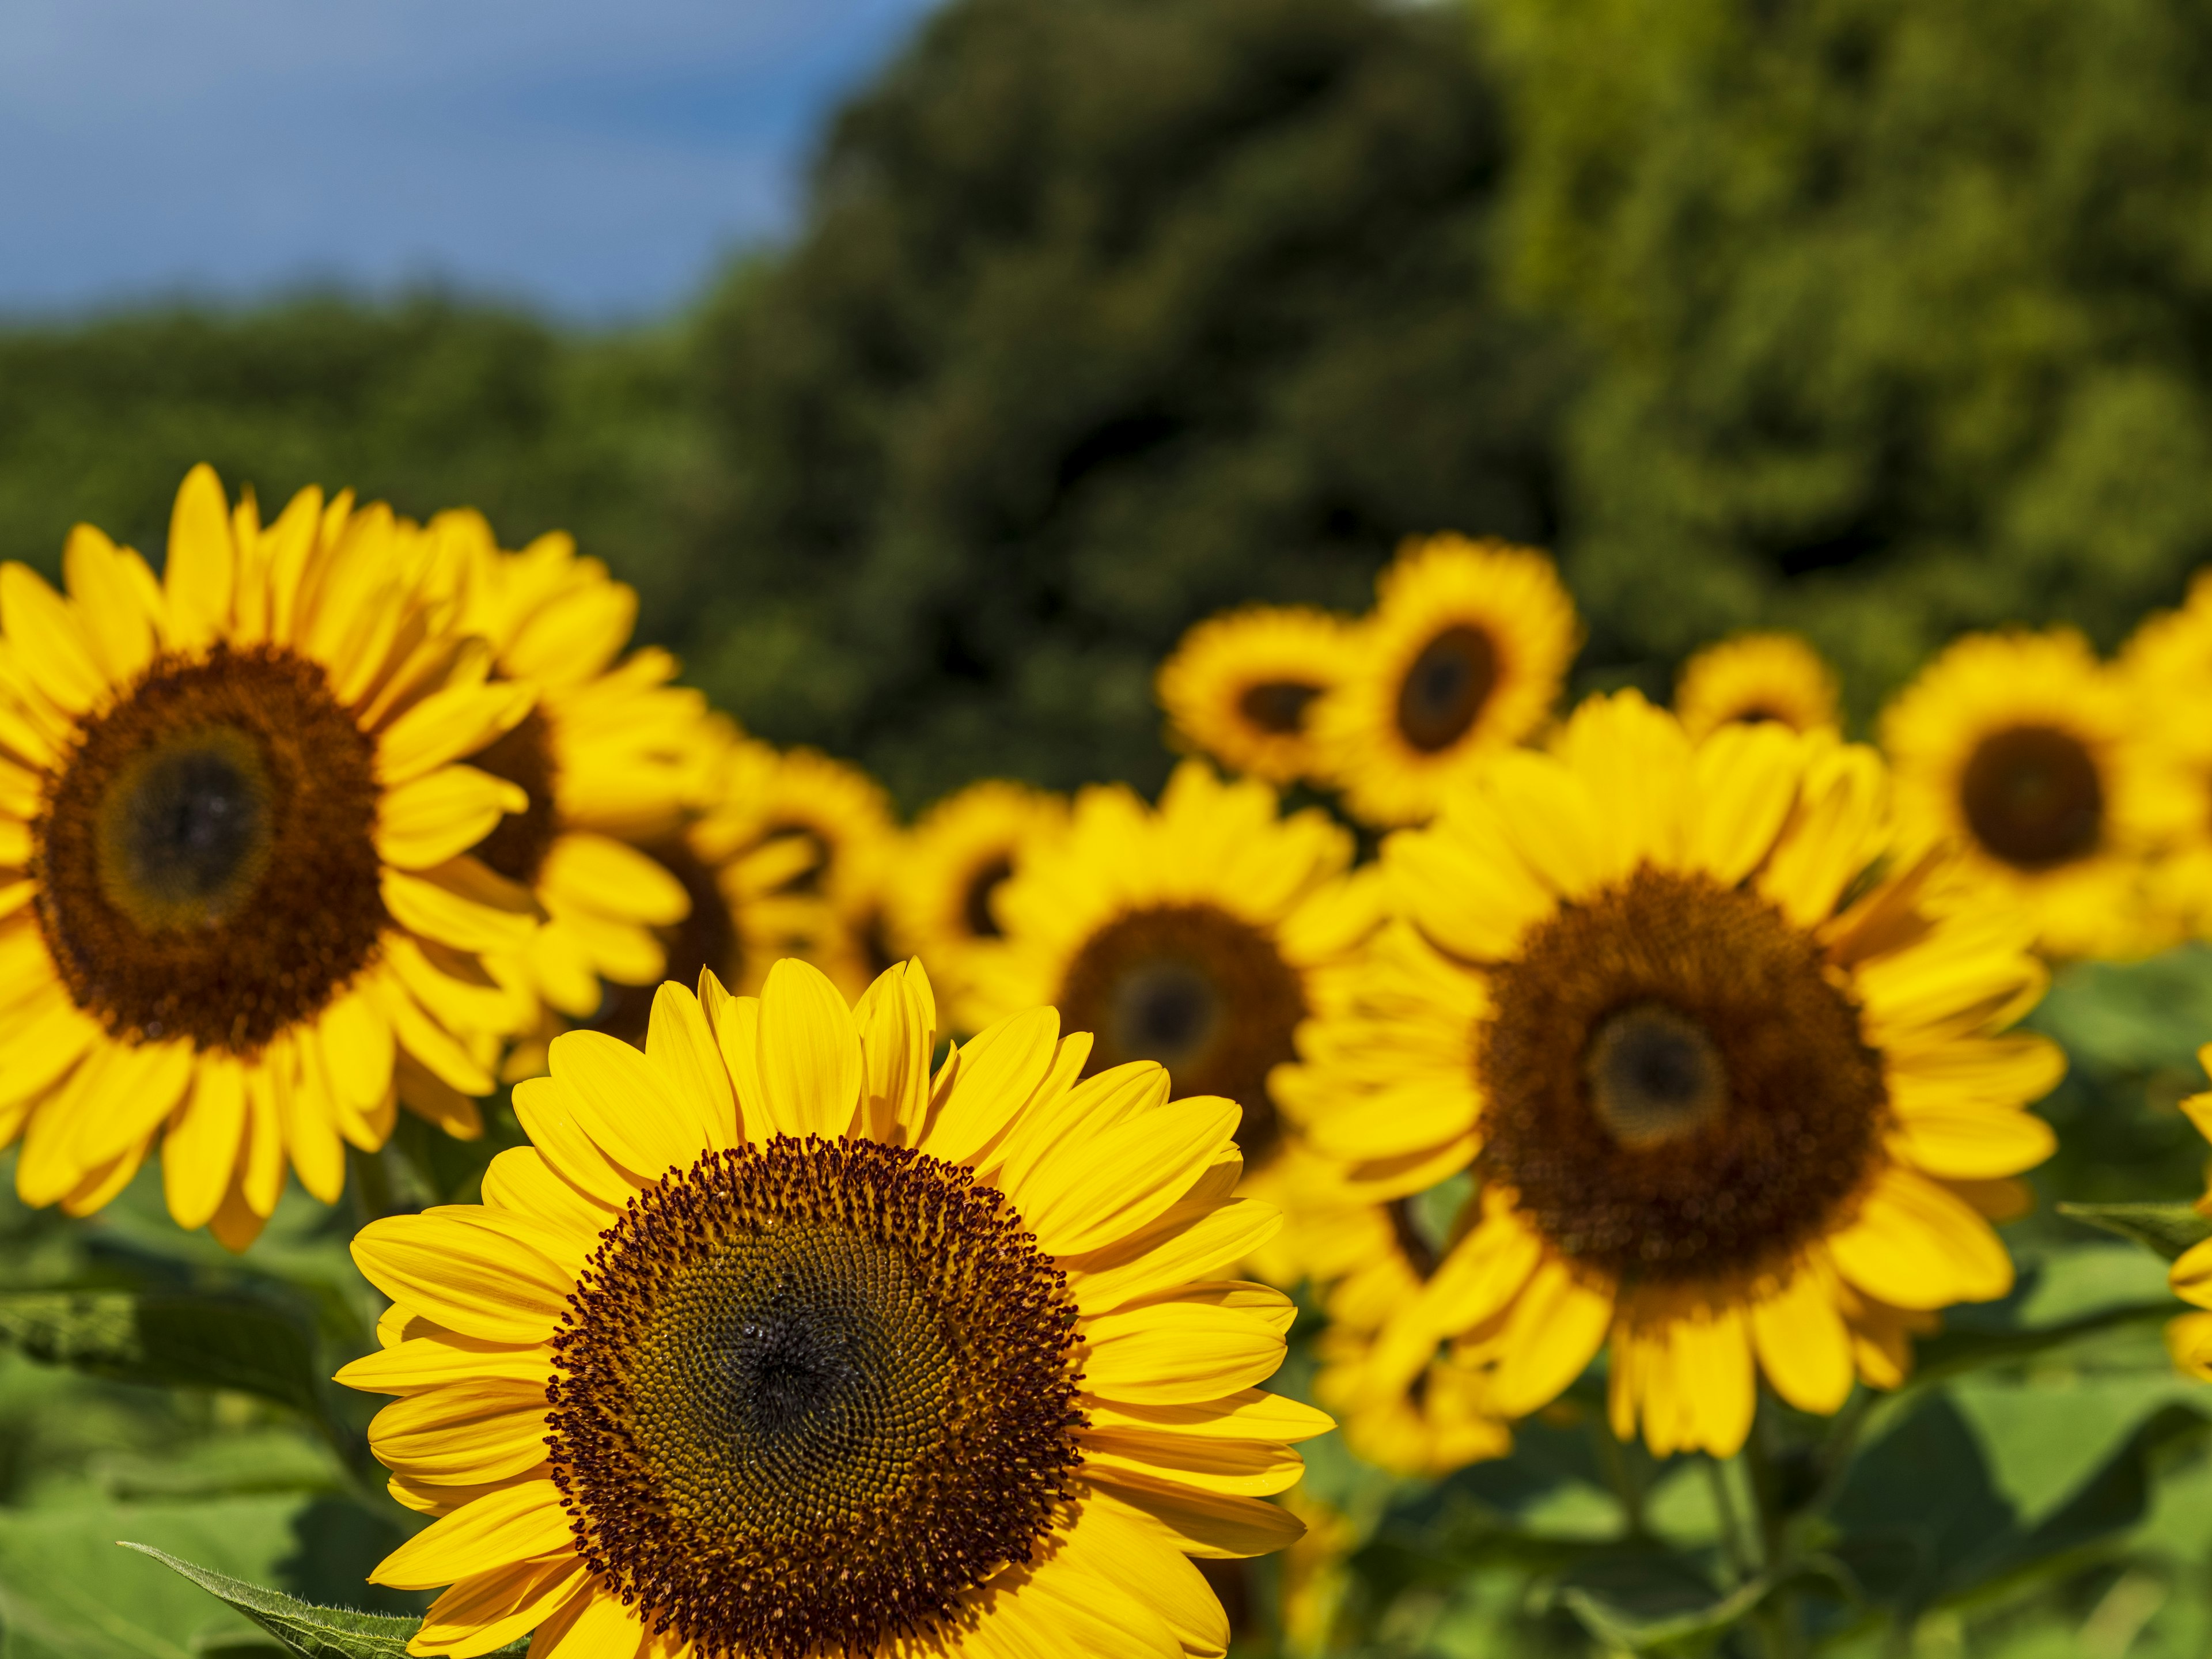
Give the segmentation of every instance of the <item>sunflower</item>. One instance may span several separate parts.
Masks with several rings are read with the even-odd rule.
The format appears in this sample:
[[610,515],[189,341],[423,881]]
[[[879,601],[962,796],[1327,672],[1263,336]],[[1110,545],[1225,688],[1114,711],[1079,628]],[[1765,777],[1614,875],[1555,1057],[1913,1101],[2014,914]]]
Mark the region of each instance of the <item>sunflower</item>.
[[971,1030],[978,1025],[967,988],[969,958],[977,942],[1002,935],[993,902],[1024,844],[1048,839],[1064,830],[1068,811],[1065,799],[1008,780],[986,780],[969,786],[938,803],[922,815],[907,837],[897,883],[888,890],[889,934],[894,947],[928,963],[944,995],[953,1029]]
[[1730,726],[1693,744],[1675,719],[1627,693],[1586,702],[1547,751],[1501,756],[1434,826],[1386,842],[1383,863],[1399,923],[1377,946],[1399,958],[1368,1000],[1300,1033],[1309,1076],[1278,1092],[1314,1145],[1378,1200],[1425,1189],[1462,1168],[1475,1177],[1440,1265],[1375,1341],[1358,1390],[1372,1401],[1402,1395],[1437,1360],[1487,1375],[1486,1404],[1514,1418],[1545,1406],[1610,1339],[1611,1421],[1624,1439],[1641,1430],[1654,1451],[1735,1452],[1750,1425],[1758,1376],[1800,1410],[1834,1412],[1858,1379],[1893,1387],[1911,1364],[1907,1336],[1945,1305],[2002,1296],[2014,1273],[1991,1225],[2024,1201],[2014,1176],[2048,1154],[2053,1137],[2022,1105],[2057,1083],[2063,1057],[2044,1038],[2004,1032],[2039,996],[2047,977],[2009,911],[1926,903],[1942,873],[1936,855],[1899,861],[1880,761],[1870,750],[1771,725]]
[[1955,642],[1925,667],[1882,714],[1881,736],[1894,767],[1897,810],[1908,840],[1955,842],[1962,848],[1959,885],[2030,916],[2044,951],[2063,957],[2121,955],[2150,947],[2145,890],[2146,854],[2175,810],[2192,805],[2173,795],[2146,743],[2125,678],[2100,663],[2079,634],[2063,630],[1970,635]]
[[501,820],[474,852],[486,866],[532,892],[544,917],[524,951],[489,960],[489,971],[520,999],[507,1029],[544,1027],[547,1010],[578,1021],[599,1011],[608,985],[646,987],[662,978],[665,955],[658,933],[684,922],[691,903],[682,880],[642,848],[675,836],[706,750],[706,706],[699,692],[673,686],[676,659],[655,647],[620,658],[635,622],[637,595],[596,560],[580,559],[566,533],[544,535],[519,553],[501,550],[482,514],[461,510],[437,515],[424,531],[441,586],[455,596],[459,626],[490,643],[496,677],[532,685],[538,699],[530,715],[471,759],[474,765],[512,783],[527,797],[526,810]]
[[1318,765],[1307,718],[1316,700],[1342,680],[1353,662],[1348,627],[1341,617],[1312,608],[1255,605],[1205,621],[1189,629],[1157,675],[1157,696],[1169,717],[1170,745],[1208,754],[1230,769],[1281,785],[1315,775]]
[[274,1209],[290,1165],[317,1198],[335,1202],[344,1182],[344,1143],[374,1150],[391,1132],[395,1098],[464,1136],[481,1132],[471,1097],[494,1085],[449,1024],[457,1009],[478,1018],[488,1002],[477,955],[520,948],[533,926],[527,902],[465,853],[524,801],[513,784],[456,762],[529,715],[532,688],[487,682],[489,654],[430,599],[389,511],[303,490],[265,527],[250,495],[231,508],[215,473],[193,469],[176,496],[164,577],[88,526],[73,531],[64,555],[65,598],[22,565],[0,566],[0,858],[8,867],[0,930],[0,1139],[23,1139],[15,1178],[24,1200],[88,1214],[113,1197],[159,1141],[168,1206],[176,1221],[243,1249]]
[[1800,732],[1838,724],[1838,690],[1834,672],[1807,641],[1794,634],[1771,632],[1743,634],[1699,651],[1685,664],[1677,679],[1674,706],[1687,732],[1697,740],[1728,722],[1773,720]]
[[2151,917],[2142,945],[2149,949],[2184,936],[2212,933],[2212,726],[2204,717],[2212,708],[2212,573],[2204,573],[2194,583],[2183,609],[2148,617],[2124,647],[2119,664],[2146,762],[2157,783],[2148,796],[2156,851],[2146,880]]
[[1313,708],[1312,725],[1324,773],[1342,789],[1347,807],[1358,818],[1377,824],[1412,824],[1432,816],[1447,791],[1491,752],[1528,738],[1547,720],[1581,638],[1575,611],[1548,556],[1531,550],[1443,534],[1411,544],[1378,580],[1378,605],[1353,636],[1353,664]]
[[718,862],[780,841],[798,847],[805,855],[779,891],[817,900],[827,924],[814,934],[803,953],[825,970],[848,997],[859,994],[890,962],[886,904],[889,883],[901,848],[901,833],[884,789],[860,769],[805,747],[783,751],[756,740],[740,739],[727,751],[721,783],[700,834]]
[[1003,937],[978,945],[973,958],[976,1009],[987,1018],[1044,1001],[1061,1008],[1071,1022],[1097,1031],[1096,1069],[1142,1059],[1163,1063],[1190,1093],[1229,1097],[1244,1110],[1239,1140],[1255,1170],[1265,1164],[1278,1139],[1268,1073],[1294,1056],[1292,1033],[1328,990],[1328,968],[1349,954],[1374,923],[1376,890],[1371,878],[1351,876],[1352,837],[1316,808],[1279,817],[1275,792],[1255,779],[1224,783],[1203,761],[1188,760],[1176,768],[1155,810],[1123,786],[1094,787],[1079,795],[1066,833],[1028,849],[994,903]]
[[[820,857],[812,842],[790,834],[762,840],[746,831],[750,814],[742,800],[757,771],[756,744],[738,734],[725,716],[710,715],[692,736],[693,763],[686,769],[681,826],[646,842],[643,850],[682,887],[686,900],[680,920],[655,927],[652,935],[669,976],[690,984],[708,969],[740,994],[757,994],[773,964],[784,957],[814,953],[841,935],[836,919],[806,880]],[[646,986],[611,979],[586,1025],[636,1043],[645,1041],[654,991]],[[547,1044],[569,1024],[544,1013],[509,1053],[503,1077],[514,1083],[544,1073]]]
[[1302,1467],[1287,1445],[1330,1426],[1322,1414],[1255,1388],[1277,1368],[1293,1309],[1263,1287],[1213,1279],[1279,1222],[1267,1206],[1229,1197],[1240,1168],[1231,1102],[1170,1097],[1160,1067],[1133,1063],[1079,1084],[1091,1043],[1039,1008],[987,1030],[930,1074],[936,1014],[918,963],[887,972],[851,1011],[818,969],[781,963],[757,1000],[663,986],[643,1053],[597,1032],[567,1033],[551,1046],[551,1076],[518,1087],[515,1109],[533,1144],[495,1158],[478,1205],[374,1222],[355,1241],[356,1261],[395,1302],[380,1329],[386,1347],[339,1373],[351,1386],[398,1395],[370,1430],[399,1499],[439,1519],[380,1565],[375,1583],[445,1591],[410,1645],[414,1654],[483,1655],[534,1627],[538,1656],[823,1656],[1220,1655],[1227,1621],[1188,1556],[1238,1558],[1282,1547],[1302,1528],[1264,1497],[1293,1485]]

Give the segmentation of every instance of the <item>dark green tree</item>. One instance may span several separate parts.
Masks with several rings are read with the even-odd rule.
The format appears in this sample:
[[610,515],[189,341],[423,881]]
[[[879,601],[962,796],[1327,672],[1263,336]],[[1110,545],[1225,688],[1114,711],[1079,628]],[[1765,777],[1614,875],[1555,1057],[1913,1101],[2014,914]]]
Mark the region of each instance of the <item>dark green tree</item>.
[[1165,769],[1150,678],[1183,628],[1214,609],[1255,599],[1365,605],[1370,575],[1403,534],[1447,527],[1543,540],[1553,526],[1546,433],[1563,383],[1558,355],[1490,301],[1493,205],[1504,155],[1496,100],[1478,72],[1459,11],[1353,0],[955,0],[836,122],[821,155],[807,226],[786,260],[743,275],[704,331],[723,493],[695,561],[653,613],[677,619],[696,673],[757,730],[860,756],[911,803],[982,772],[1012,772],[1058,786],[1116,775],[1150,784]]
[[1594,653],[1655,670],[1718,631],[1760,621],[1798,624],[1840,659],[1863,712],[1954,630],[2011,621],[2075,620],[2110,645],[2148,605],[2172,601],[2212,538],[2212,129],[2202,114],[2212,74],[2212,11],[2189,0],[1493,0],[1481,13],[1514,100],[1516,159],[1510,238],[1518,290],[1571,321],[1601,362],[1572,414],[1565,446],[1567,571],[1597,623]]

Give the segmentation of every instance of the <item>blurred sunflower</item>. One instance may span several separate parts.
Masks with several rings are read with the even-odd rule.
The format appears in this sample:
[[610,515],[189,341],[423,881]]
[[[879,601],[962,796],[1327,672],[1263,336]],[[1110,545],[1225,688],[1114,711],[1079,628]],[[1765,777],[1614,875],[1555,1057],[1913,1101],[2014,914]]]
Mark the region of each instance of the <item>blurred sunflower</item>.
[[2149,793],[2148,813],[2157,849],[2147,878],[2151,915],[2143,946],[2149,949],[2187,935],[2212,933],[2212,724],[2203,716],[2212,707],[2212,572],[2197,577],[2184,608],[2147,618],[2122,650],[2119,665],[2146,763],[2156,777],[2157,787]]
[[979,1018],[1048,1002],[1095,1034],[1094,1071],[1144,1059],[1164,1064],[1188,1094],[1226,1096],[1243,1109],[1238,1142],[1255,1170],[1263,1167],[1278,1139],[1267,1075],[1295,1054],[1291,1035],[1322,993],[1322,970],[1351,951],[1376,921],[1374,879],[1349,874],[1352,839],[1316,808],[1279,817],[1275,792],[1255,779],[1224,783],[1203,761],[1188,760],[1176,768],[1155,810],[1123,786],[1091,787],[1078,796],[1066,833],[1028,850],[994,903],[1004,936],[978,945],[973,961]]
[[2025,1203],[2014,1175],[2047,1156],[2053,1137],[2022,1105],[2057,1083],[2063,1057],[2042,1037],[2002,1033],[2037,1000],[2047,979],[2015,917],[2000,907],[1929,913],[1936,856],[1897,865],[1881,762],[1870,750],[1771,725],[1730,726],[1693,744],[1675,720],[1628,692],[1583,704],[1547,752],[1502,756],[1434,827],[1392,837],[1383,854],[1403,951],[1426,953],[1392,1005],[1359,1007],[1304,1046],[1319,1076],[1284,1086],[1314,1145],[1378,1200],[1427,1188],[1461,1166],[1478,1179],[1441,1264],[1376,1340],[1358,1386],[1370,1400],[1403,1395],[1446,1345],[1455,1364],[1488,1372],[1487,1405],[1510,1417],[1540,1409],[1610,1340],[1611,1422],[1622,1438],[1641,1430],[1654,1451],[1735,1452],[1750,1426],[1759,1376],[1799,1410],[1834,1412],[1858,1379],[1893,1387],[1911,1364],[1907,1335],[1946,1304],[2002,1296],[2014,1273],[1990,1223]]
[[1960,882],[1971,896],[1984,893],[2030,917],[2041,950],[2064,957],[2118,955],[2148,948],[2145,855],[2173,810],[2203,805],[2177,801],[2144,740],[2144,717],[2119,673],[2100,663],[2079,634],[2062,630],[1969,635],[1944,650],[1883,712],[1881,733],[1894,768],[1896,808],[1907,841],[1960,846]]
[[649,647],[618,659],[634,629],[638,598],[595,560],[580,559],[569,536],[544,535],[520,552],[502,551],[482,514],[464,511],[439,514],[425,529],[441,585],[456,597],[459,626],[492,645],[497,677],[531,685],[538,696],[532,713],[472,759],[472,763],[524,791],[527,808],[501,821],[474,852],[485,865],[532,892],[544,917],[523,951],[492,957],[486,965],[520,1000],[505,1029],[544,1030],[548,1009],[574,1022],[594,1015],[611,986],[649,987],[663,976],[665,951],[657,933],[684,922],[691,906],[684,884],[640,846],[665,841],[677,832],[707,750],[705,701],[699,692],[672,685],[678,663],[667,652]]
[[1158,673],[1156,692],[1170,720],[1171,745],[1209,754],[1230,769],[1282,785],[1316,775],[1317,760],[1307,719],[1316,699],[1341,681],[1351,664],[1350,632],[1343,618],[1313,608],[1255,605],[1206,620],[1190,629]]
[[1744,634],[1698,651],[1684,665],[1677,681],[1673,706],[1691,737],[1698,740],[1725,723],[1773,720],[1799,732],[1838,724],[1838,689],[1834,673],[1813,647],[1797,635],[1771,632]]
[[700,833],[718,863],[781,841],[802,848],[805,856],[777,890],[785,895],[817,900],[824,922],[802,952],[826,972],[848,997],[859,994],[891,961],[886,902],[889,884],[903,839],[884,789],[860,769],[806,748],[781,750],[756,740],[741,739],[727,751],[726,774]]
[[[776,960],[811,953],[839,932],[827,905],[806,882],[821,856],[813,842],[792,834],[759,840],[752,820],[750,789],[760,770],[760,745],[740,735],[725,716],[709,715],[695,739],[699,752],[684,786],[684,817],[679,828],[646,842],[642,850],[683,887],[687,903],[681,919],[653,930],[669,978],[692,984],[707,970],[743,994],[757,994]],[[611,980],[587,1026],[634,1042],[644,1042],[655,988]],[[510,1083],[544,1073],[547,1044],[562,1028],[561,1021],[544,1019],[512,1048],[504,1075]]]
[[1353,635],[1353,661],[1339,684],[1321,696],[1312,713],[1313,729],[1326,774],[1342,789],[1348,810],[1364,822],[1385,825],[1418,823],[1433,815],[1448,789],[1490,753],[1527,738],[1547,720],[1580,641],[1580,625],[1549,557],[1532,550],[1441,534],[1411,544],[1378,580],[1378,605]]
[[335,1202],[345,1181],[343,1143],[374,1150],[391,1132],[395,1098],[464,1136],[481,1132],[471,1097],[495,1086],[448,1022],[484,1001],[477,955],[520,948],[533,925],[527,902],[465,853],[525,800],[514,785],[458,762],[528,716],[533,689],[487,682],[490,655],[431,599],[389,511],[303,490],[265,527],[250,495],[231,508],[211,469],[188,475],[175,501],[164,579],[88,526],[73,532],[64,556],[65,599],[20,564],[0,570],[0,857],[11,870],[0,927],[0,1139],[23,1138],[16,1183],[25,1201],[88,1213],[115,1195],[159,1140],[170,1213],[240,1249],[256,1236],[282,1194],[289,1162],[315,1197]]
[[1007,780],[986,780],[969,786],[932,806],[916,821],[907,838],[896,882],[889,888],[890,935],[896,950],[928,964],[954,1030],[970,1030],[979,1026],[969,987],[970,959],[977,942],[1000,937],[1002,931],[993,908],[997,891],[1012,873],[1021,847],[1060,834],[1068,819],[1066,799]]
[[1278,1366],[1293,1309],[1275,1291],[1212,1279],[1279,1224],[1267,1206],[1229,1197],[1239,1171],[1231,1102],[1170,1099],[1167,1074],[1140,1063],[1079,1084],[1091,1043],[1038,1008],[988,1030],[930,1074],[936,1014],[918,964],[888,972],[852,1011],[818,970],[787,961],[756,1000],[662,987],[643,1054],[595,1032],[556,1039],[549,1077],[518,1087],[515,1108],[534,1145],[501,1154],[484,1179],[485,1203],[372,1223],[353,1245],[361,1269],[392,1298],[382,1350],[340,1373],[351,1386],[397,1395],[370,1431],[399,1499],[440,1518],[380,1564],[374,1582],[412,1589],[449,1585],[409,1646],[413,1654],[482,1655],[533,1628],[538,1659],[680,1655],[1220,1655],[1230,1634],[1220,1607],[1187,1556],[1242,1557],[1283,1547],[1302,1529],[1268,1495],[1299,1478],[1292,1443],[1328,1429],[1322,1413],[1254,1388]]

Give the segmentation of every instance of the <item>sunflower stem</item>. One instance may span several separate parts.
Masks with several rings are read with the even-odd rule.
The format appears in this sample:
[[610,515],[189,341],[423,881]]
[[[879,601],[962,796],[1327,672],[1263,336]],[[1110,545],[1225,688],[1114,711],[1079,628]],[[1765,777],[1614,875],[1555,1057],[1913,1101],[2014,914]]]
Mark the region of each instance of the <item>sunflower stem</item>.
[[1785,1509],[1779,1465],[1778,1429],[1773,1402],[1762,1395],[1743,1455],[1756,1510],[1761,1570],[1771,1589],[1755,1615],[1771,1659],[1796,1659],[1804,1651],[1795,1595],[1785,1585],[1789,1567]]
[[1622,1507],[1629,1537],[1640,1537],[1645,1534],[1644,1493],[1626,1447],[1616,1438],[1603,1419],[1594,1415],[1588,1419],[1588,1430],[1595,1448],[1597,1460]]
[[1727,1462],[1708,1456],[1704,1460],[1717,1513],[1719,1535],[1723,1558],[1729,1571],[1731,1589],[1745,1581],[1752,1573],[1751,1559],[1729,1479]]
[[385,1154],[365,1152],[349,1143],[345,1151],[354,1200],[362,1225],[410,1208],[398,1197]]

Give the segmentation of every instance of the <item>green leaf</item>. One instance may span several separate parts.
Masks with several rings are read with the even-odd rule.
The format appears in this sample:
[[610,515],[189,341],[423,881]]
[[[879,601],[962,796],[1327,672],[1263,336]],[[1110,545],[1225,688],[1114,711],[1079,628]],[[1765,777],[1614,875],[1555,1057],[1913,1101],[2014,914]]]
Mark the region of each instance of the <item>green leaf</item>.
[[150,1556],[248,1618],[303,1659],[404,1659],[407,1643],[421,1626],[418,1620],[317,1606],[191,1564],[151,1546],[122,1540],[122,1547]]
[[319,1417],[323,1409],[322,1386],[312,1333],[304,1323],[264,1303],[241,1297],[171,1291],[12,1291],[0,1295],[0,1337],[35,1359],[120,1381],[161,1385],[233,1389],[266,1398]]
[[2183,1310],[2181,1304],[2168,1297],[2155,1301],[2124,1304],[2048,1325],[2020,1328],[1948,1329],[1917,1341],[1911,1386],[1916,1389],[1966,1371],[2029,1358],[2085,1338],[2130,1325],[2161,1322]]
[[[195,1565],[152,1547],[125,1540],[122,1546],[152,1557],[245,1615],[303,1659],[404,1659],[407,1643],[420,1627],[419,1620],[318,1606]],[[496,1655],[522,1654],[527,1650],[526,1637],[496,1650]]]
[[1641,1652],[1726,1630],[1753,1611],[1771,1588],[1764,1577],[1751,1579],[1723,1595],[1699,1568],[1680,1556],[1638,1552],[1592,1560],[1577,1567],[1561,1583],[1557,1598],[1595,1638],[1615,1647]]
[[2177,1258],[2212,1235],[2212,1219],[2199,1212],[2191,1202],[2173,1201],[2100,1204],[2058,1203],[2058,1212],[2138,1243],[2171,1261]]

